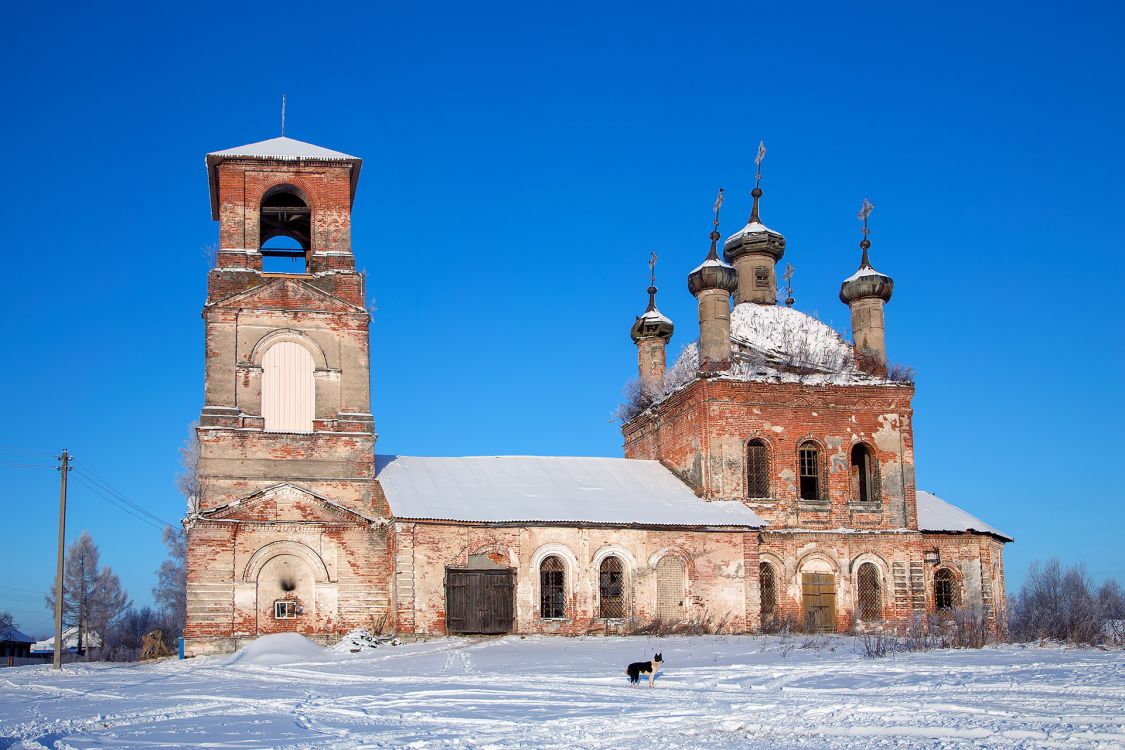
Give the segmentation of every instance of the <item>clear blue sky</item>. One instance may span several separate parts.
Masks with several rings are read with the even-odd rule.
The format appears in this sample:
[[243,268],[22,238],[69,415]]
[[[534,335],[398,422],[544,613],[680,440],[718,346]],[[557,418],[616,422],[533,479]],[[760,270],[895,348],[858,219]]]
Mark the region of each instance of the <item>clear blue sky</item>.
[[[1020,3],[1000,6],[748,4],[510,7],[399,3],[340,5],[204,3],[11,7],[2,58],[6,274],[0,304],[8,339],[0,479],[3,483],[0,602],[27,631],[46,632],[50,618],[38,595],[52,579],[58,496],[54,457],[63,446],[124,495],[173,523],[184,510],[173,482],[179,445],[202,403],[203,248],[218,237],[208,206],[204,153],[279,135],[279,97],[288,94],[288,135],[365,158],[354,211],[354,248],[378,307],[372,328],[373,402],[381,452],[446,455],[495,453],[621,455],[620,434],[610,415],[636,365],[628,327],[644,307],[648,252],[659,252],[660,307],[677,323],[673,354],[698,334],[685,276],[705,255],[715,188],[728,189],[723,231],[746,220],[756,144],[766,139],[763,219],[787,236],[798,308],[846,329],[838,287],[858,263],[856,211],[864,195],[874,201],[872,259],[897,282],[887,314],[889,355],[918,369],[915,429],[918,486],[938,493],[1017,537],[1007,551],[1008,588],[1018,587],[1029,560],[1054,554],[1087,564],[1093,576],[1125,578],[1120,461],[1123,244],[1123,11],[1110,3]],[[163,552],[158,533],[75,482],[67,537],[88,528],[136,601],[146,603]]]

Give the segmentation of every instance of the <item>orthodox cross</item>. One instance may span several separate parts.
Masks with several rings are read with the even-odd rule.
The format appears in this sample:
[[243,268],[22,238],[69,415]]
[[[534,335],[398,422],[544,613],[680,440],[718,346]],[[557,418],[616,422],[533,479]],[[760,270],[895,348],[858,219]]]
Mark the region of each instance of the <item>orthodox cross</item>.
[[794,273],[794,268],[791,263],[787,263],[786,269],[783,275],[783,277],[786,283],[786,305],[792,307],[795,300],[793,298],[793,290],[791,284],[791,280]]
[[652,251],[650,257],[649,263],[650,269],[650,286],[655,286],[655,267],[658,257],[654,250]]
[[761,140],[759,146],[758,150],[754,160],[756,165],[756,188],[760,187],[761,173],[761,164],[766,153],[766,149],[764,145],[764,140]]
[[724,190],[720,187],[713,208],[715,216],[714,223],[716,230],[719,224],[719,214],[724,198]]
[[856,216],[863,221],[863,228],[862,230],[865,240],[870,233],[868,226],[868,218],[874,207],[865,196],[860,212]]
[[284,137],[285,131],[286,102],[286,96],[284,93],[282,97],[281,116],[281,136]]

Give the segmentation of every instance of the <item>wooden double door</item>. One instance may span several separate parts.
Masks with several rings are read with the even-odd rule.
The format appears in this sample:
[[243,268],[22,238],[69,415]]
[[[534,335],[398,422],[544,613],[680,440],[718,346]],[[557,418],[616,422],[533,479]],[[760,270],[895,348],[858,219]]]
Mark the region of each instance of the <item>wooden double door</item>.
[[802,573],[802,592],[804,621],[806,630],[822,632],[832,632],[836,631],[835,620],[835,601],[836,597],[835,576],[830,573]]
[[457,634],[500,634],[512,632],[514,628],[515,597],[515,570],[510,568],[490,569],[461,569],[449,568],[446,572],[446,632]]

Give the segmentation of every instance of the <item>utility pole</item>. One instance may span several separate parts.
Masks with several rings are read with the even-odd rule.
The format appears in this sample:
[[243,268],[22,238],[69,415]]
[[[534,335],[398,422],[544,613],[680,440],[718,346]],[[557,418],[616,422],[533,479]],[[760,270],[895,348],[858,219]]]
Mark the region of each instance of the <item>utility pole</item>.
[[54,664],[55,669],[61,669],[62,641],[63,580],[66,504],[67,496],[67,481],[70,457],[65,448],[59,458],[60,464],[58,468],[60,472],[60,502],[57,565],[55,593],[55,621]]

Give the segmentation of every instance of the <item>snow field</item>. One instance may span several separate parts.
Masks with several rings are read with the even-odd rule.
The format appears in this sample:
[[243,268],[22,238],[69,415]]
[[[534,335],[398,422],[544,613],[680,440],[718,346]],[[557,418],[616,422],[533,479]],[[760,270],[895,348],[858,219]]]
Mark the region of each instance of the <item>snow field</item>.
[[[445,639],[352,652],[317,647],[296,636],[275,636],[257,641],[238,655],[146,664],[74,664],[57,673],[48,666],[0,669],[0,748],[156,748],[202,746],[221,748],[725,748],[854,747],[1125,748],[1125,655],[1121,651],[1005,646],[976,650],[936,651],[868,661],[854,652],[852,638],[720,636],[653,638],[548,638]],[[627,663],[650,658],[660,650],[666,663],[654,689],[629,687],[624,672]]]

